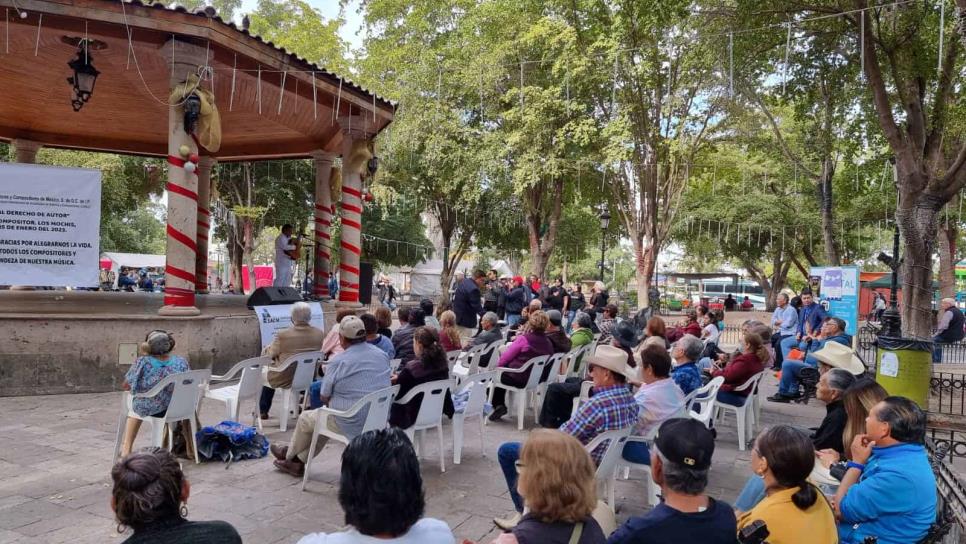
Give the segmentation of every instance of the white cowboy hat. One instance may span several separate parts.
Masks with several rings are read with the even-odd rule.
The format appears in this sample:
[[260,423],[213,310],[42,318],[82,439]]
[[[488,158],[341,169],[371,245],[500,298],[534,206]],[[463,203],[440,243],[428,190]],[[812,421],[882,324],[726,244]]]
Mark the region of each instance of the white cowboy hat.
[[609,345],[599,345],[595,354],[587,358],[588,364],[609,370],[617,374],[621,374],[631,379],[637,379],[637,374],[636,369],[632,368],[627,365],[627,353],[622,349]]
[[836,342],[827,342],[821,349],[811,354],[814,358],[827,365],[832,367],[845,369],[855,375],[862,375],[866,370],[865,366],[851,348]]

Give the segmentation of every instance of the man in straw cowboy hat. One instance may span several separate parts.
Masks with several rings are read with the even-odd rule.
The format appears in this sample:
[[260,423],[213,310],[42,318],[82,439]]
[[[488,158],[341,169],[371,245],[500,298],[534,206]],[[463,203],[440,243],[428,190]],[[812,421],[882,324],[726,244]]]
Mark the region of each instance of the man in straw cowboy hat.
[[811,354],[819,363],[819,371],[824,374],[829,368],[841,368],[859,377],[866,372],[866,366],[850,347],[835,342],[831,342],[826,344],[819,350]]
[[[593,396],[583,403],[572,417],[560,427],[560,431],[570,434],[586,445],[603,432],[631,427],[637,422],[639,409],[628,384],[628,379],[638,380],[636,369],[627,366],[627,355],[622,349],[607,345],[598,346],[596,353],[586,359],[594,385]],[[498,459],[504,474],[516,511],[511,517],[494,519],[497,525],[505,530],[513,527],[521,518],[524,506],[522,497],[517,492],[517,481],[516,462],[519,458],[522,445],[516,442],[502,444],[498,452]],[[594,462],[599,463],[606,449],[605,443],[590,453]]]

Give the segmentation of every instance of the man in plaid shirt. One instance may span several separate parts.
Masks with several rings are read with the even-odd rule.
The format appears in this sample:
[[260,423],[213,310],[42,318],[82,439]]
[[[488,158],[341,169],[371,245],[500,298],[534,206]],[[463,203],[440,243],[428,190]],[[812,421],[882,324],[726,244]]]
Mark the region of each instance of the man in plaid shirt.
[[[634,377],[636,369],[627,368],[627,353],[613,346],[603,345],[598,347],[596,354],[588,359],[590,375],[594,381],[593,396],[581,405],[578,410],[559,430],[572,435],[586,445],[603,432],[633,427],[638,421],[639,408],[627,383],[628,377]],[[517,481],[516,462],[519,458],[522,444],[514,442],[502,444],[497,454],[517,513],[507,518],[498,518],[493,521],[502,529],[508,530],[515,526],[522,515],[524,504],[516,489]],[[596,465],[600,462],[607,447],[606,442],[597,447],[591,454]]]

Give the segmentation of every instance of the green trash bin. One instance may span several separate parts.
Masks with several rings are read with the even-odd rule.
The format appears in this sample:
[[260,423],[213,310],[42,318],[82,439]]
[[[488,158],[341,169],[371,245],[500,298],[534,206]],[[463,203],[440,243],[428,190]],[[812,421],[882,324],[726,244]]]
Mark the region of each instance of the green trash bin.
[[932,356],[933,342],[927,341],[880,336],[877,341],[876,364],[876,380],[891,395],[907,397],[917,403],[922,409],[927,410],[930,381],[932,373]]

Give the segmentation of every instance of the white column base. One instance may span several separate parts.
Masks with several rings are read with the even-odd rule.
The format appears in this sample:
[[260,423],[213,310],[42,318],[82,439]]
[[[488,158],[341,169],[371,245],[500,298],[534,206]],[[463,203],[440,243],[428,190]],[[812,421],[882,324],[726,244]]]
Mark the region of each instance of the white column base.
[[181,306],[167,305],[162,307],[158,310],[158,314],[164,316],[197,316],[201,314],[201,311],[197,308],[193,306]]

